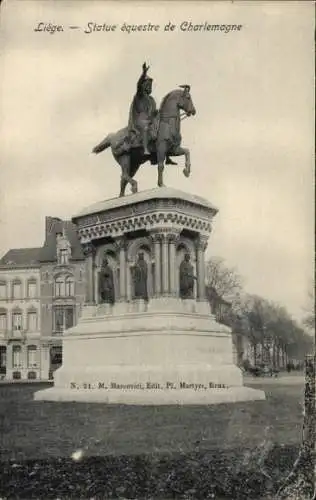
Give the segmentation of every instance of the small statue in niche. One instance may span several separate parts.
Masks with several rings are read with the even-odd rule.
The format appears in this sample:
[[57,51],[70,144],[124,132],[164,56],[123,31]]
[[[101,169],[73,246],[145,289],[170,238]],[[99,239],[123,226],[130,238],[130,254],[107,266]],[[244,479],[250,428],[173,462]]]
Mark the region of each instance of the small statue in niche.
[[179,273],[180,277],[180,297],[184,299],[189,298],[193,298],[194,294],[194,283],[197,278],[194,274],[194,270],[193,266],[190,261],[190,254],[186,253],[183,260],[180,265]]
[[110,266],[106,257],[104,257],[99,275],[99,294],[101,303],[107,303],[114,304],[115,300],[115,294],[114,285],[113,272]]
[[146,262],[144,258],[144,253],[138,253],[138,259],[133,269],[134,298],[141,299],[148,301],[148,290],[147,285],[148,267]]

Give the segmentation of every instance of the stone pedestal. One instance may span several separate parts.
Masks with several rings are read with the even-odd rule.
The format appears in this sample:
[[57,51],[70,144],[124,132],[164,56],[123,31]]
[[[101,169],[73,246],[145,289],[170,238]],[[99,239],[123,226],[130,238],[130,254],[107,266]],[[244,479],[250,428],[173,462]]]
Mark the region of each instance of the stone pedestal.
[[[90,207],[74,218],[82,244],[86,250],[88,271],[87,302],[78,324],[65,332],[63,339],[63,365],[54,374],[54,387],[34,394],[36,400],[71,401],[88,401],[127,404],[207,404],[264,399],[264,392],[243,387],[241,371],[233,364],[232,338],[230,329],[216,322],[205,299],[204,254],[212,220],[218,210],[204,199],[171,189],[160,188],[100,203]],[[112,267],[115,281],[116,301],[114,305],[99,303],[95,286],[102,257],[105,252]],[[149,301],[135,300],[131,272],[140,251],[145,255],[148,271]],[[179,297],[179,267],[185,253],[189,253],[198,279],[192,298],[184,300]]]

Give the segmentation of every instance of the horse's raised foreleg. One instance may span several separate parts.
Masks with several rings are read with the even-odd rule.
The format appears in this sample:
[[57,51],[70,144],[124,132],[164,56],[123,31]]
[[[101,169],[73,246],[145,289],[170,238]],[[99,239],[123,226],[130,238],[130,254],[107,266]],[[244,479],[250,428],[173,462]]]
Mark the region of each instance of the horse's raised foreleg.
[[184,155],[185,157],[185,167],[183,170],[183,174],[187,177],[189,177],[191,170],[190,150],[187,148],[186,148],[179,146],[172,151],[171,156],[180,156]]
[[158,173],[158,186],[160,187],[164,187],[163,180],[164,163],[166,156],[167,148],[165,142],[161,142],[157,148],[157,153]]
[[185,157],[185,167],[183,170],[183,174],[188,178],[191,172],[191,167],[190,150],[187,148],[181,147],[179,146],[175,151],[175,156],[179,156],[184,155]]

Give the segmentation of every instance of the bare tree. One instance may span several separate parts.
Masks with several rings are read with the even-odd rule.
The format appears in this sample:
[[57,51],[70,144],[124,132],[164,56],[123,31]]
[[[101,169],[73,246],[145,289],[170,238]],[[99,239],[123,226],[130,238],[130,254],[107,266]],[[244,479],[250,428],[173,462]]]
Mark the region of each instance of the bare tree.
[[218,295],[222,298],[227,298],[231,299],[232,297],[240,292],[242,288],[242,277],[238,273],[235,268],[231,267],[227,267],[223,258],[219,257],[213,257],[206,262],[206,282],[207,286],[215,290]]

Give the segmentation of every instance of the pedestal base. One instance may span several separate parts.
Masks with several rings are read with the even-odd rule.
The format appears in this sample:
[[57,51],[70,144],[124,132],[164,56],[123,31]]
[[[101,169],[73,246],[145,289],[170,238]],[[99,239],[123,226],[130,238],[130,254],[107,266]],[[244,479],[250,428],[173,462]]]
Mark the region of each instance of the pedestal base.
[[169,298],[151,300],[149,304],[141,302],[126,304],[118,304],[114,307],[106,306],[87,307],[77,326],[67,331],[63,341],[63,366],[54,373],[54,388],[35,393],[35,400],[98,402],[113,404],[147,405],[212,404],[265,399],[264,392],[243,387],[242,371],[233,364],[231,332],[229,328],[217,323],[208,310],[208,304]]
[[151,406],[158,405],[210,405],[224,403],[232,403],[257,400],[265,400],[265,395],[263,391],[244,387],[235,387],[224,389],[164,389],[160,390],[156,389],[146,390],[115,390],[117,389],[99,390],[80,389],[76,390],[66,389],[55,387],[46,390],[38,391],[35,395],[35,400],[69,402],[84,402],[114,404]]

